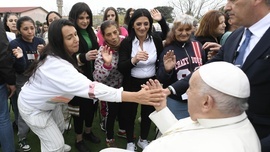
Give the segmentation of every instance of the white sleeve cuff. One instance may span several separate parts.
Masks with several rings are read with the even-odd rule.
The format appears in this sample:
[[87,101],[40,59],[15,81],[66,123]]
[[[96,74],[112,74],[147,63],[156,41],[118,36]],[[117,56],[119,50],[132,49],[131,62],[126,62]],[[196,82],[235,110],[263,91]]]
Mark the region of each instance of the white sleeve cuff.
[[156,125],[159,129],[162,134],[164,133],[171,127],[176,123],[179,121],[176,118],[168,108],[169,107],[165,107],[165,108],[157,112],[157,111],[152,112],[149,116],[149,117]]

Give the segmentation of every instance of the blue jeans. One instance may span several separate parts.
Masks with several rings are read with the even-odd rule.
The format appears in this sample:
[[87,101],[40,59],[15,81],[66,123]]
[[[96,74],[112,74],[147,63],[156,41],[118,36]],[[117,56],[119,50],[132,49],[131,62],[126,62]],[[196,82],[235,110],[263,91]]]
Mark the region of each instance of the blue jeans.
[[169,97],[167,97],[167,106],[170,110],[175,116],[178,120],[181,119],[188,117],[189,117],[188,109],[187,107],[187,103],[181,102],[173,99]]
[[14,136],[13,129],[11,124],[9,112],[8,107],[8,99],[7,95],[8,93],[7,89],[6,84],[1,84],[0,87],[0,139],[1,147],[3,152],[13,152],[15,151],[14,140]]

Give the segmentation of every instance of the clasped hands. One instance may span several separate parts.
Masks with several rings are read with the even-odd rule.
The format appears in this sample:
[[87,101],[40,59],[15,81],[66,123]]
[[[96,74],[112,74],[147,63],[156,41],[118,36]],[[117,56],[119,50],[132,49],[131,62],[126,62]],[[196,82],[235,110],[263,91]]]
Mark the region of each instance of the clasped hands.
[[[19,46],[16,48],[12,49],[13,55],[18,59],[22,57],[23,57],[23,51]],[[38,54],[39,53],[41,53],[44,47],[44,45],[43,44],[39,44],[37,47]]]
[[154,106],[156,110],[156,111],[160,111],[162,109],[166,107],[166,100],[167,94],[166,96],[165,90],[162,86],[158,80],[156,80],[148,79],[150,80],[146,82],[146,84],[141,85],[142,89],[138,92],[145,92],[144,96],[141,97],[145,99],[142,99],[142,100],[141,104],[145,104]]
[[137,53],[131,60],[131,62],[135,65],[140,61],[147,61],[149,57],[148,53],[140,48],[139,49]]

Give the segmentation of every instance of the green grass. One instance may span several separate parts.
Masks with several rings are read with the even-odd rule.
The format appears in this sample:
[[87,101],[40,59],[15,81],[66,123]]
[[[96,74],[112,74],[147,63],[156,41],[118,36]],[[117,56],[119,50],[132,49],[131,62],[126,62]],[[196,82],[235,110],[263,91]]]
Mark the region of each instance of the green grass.
[[[95,116],[92,129],[93,129],[93,133],[101,139],[101,143],[97,144],[94,144],[89,141],[85,141],[92,152],[98,152],[102,149],[106,148],[106,141],[105,143],[106,136],[105,132],[100,129],[99,121],[100,121],[99,115],[95,115]],[[31,152],[40,152],[40,142],[37,136],[31,131],[30,131],[28,135],[27,140],[31,147]],[[72,123],[72,129],[67,132],[64,133],[64,135],[65,143],[71,146],[72,147],[71,152],[77,152],[76,148],[74,146],[75,138],[75,134],[73,128],[74,128]],[[117,147],[125,149],[126,147],[126,139],[117,137],[116,135],[118,128],[118,124],[116,121],[115,126],[115,139]],[[137,138],[135,141],[137,144],[137,141],[139,136],[140,126],[138,121],[136,118],[135,127],[135,134]],[[153,140],[155,136],[155,128],[153,124],[152,123],[148,139],[149,140]],[[14,130],[15,147],[19,150],[18,143],[17,132]],[[11,113],[11,120],[14,121],[14,116],[12,110]],[[140,111],[140,105],[138,109],[137,118]],[[140,152],[141,150],[138,146],[136,151]]]

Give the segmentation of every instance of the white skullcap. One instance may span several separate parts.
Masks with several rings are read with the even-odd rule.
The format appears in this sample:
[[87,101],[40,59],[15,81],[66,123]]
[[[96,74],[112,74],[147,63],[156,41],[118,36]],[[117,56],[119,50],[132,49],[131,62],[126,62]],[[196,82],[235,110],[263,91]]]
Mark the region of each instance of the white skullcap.
[[201,77],[204,82],[211,87],[225,94],[240,98],[248,98],[250,95],[250,88],[249,81],[245,73],[238,67],[230,63],[221,61],[219,62],[214,62],[201,66],[198,70]]

